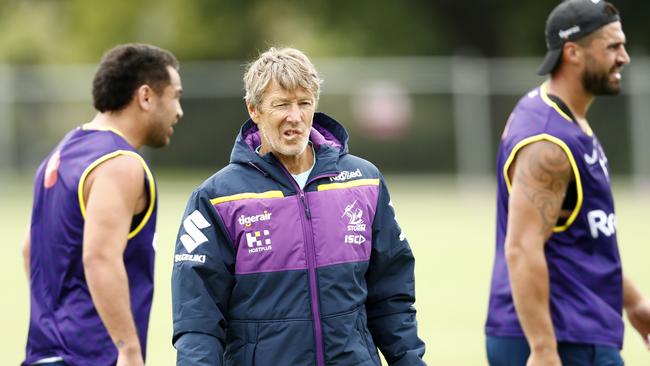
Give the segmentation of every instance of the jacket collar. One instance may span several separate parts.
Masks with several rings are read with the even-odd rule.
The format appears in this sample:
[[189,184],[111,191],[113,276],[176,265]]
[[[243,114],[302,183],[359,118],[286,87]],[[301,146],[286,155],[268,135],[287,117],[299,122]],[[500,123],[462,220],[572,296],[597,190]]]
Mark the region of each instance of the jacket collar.
[[[337,121],[323,113],[318,112],[314,114],[312,127],[309,138],[313,145],[316,153],[316,163],[310,175],[310,181],[313,177],[334,175],[338,174],[340,170],[337,163],[340,157],[348,153],[348,143],[349,135],[343,126]],[[270,153],[263,156],[258,155],[254,150],[262,143],[257,125],[249,118],[242,126],[232,151],[230,159],[230,163],[250,165],[266,176],[270,176],[279,181],[287,180],[287,174],[279,161]]]

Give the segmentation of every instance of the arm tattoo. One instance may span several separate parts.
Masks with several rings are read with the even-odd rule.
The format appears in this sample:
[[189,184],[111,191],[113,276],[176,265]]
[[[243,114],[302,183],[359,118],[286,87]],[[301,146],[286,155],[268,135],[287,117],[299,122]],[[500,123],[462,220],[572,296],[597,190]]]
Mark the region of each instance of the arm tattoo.
[[570,163],[566,154],[558,145],[547,141],[540,141],[527,147],[527,151],[516,164],[520,166],[515,172],[515,179],[521,186],[526,197],[536,208],[543,223],[539,233],[547,237],[556,224],[559,217],[568,186],[573,176]]
[[115,342],[115,346],[119,349],[125,346],[126,343],[122,340],[120,339]]

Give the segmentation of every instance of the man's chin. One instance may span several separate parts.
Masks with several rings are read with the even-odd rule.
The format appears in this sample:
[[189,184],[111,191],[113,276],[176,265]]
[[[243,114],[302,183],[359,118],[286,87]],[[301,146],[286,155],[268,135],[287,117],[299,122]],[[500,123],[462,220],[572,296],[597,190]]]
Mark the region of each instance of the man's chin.
[[160,148],[164,147],[168,145],[171,139],[172,138],[168,137],[167,138],[155,140],[151,140],[144,144],[147,146],[153,148]]
[[283,155],[288,156],[296,157],[302,155],[306,150],[307,144],[303,145],[305,146],[284,146],[280,149],[279,153]]
[[622,88],[621,89],[621,84],[618,82],[614,83],[610,83],[606,86],[601,94],[604,95],[616,95],[620,93]]

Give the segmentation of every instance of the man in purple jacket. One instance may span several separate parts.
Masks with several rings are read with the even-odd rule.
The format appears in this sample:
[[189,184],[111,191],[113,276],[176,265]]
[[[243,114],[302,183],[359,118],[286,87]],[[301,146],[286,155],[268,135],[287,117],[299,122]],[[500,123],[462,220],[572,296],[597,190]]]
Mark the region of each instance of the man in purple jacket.
[[250,118],[242,127],[228,165],[206,180],[190,197],[178,235],[172,281],[174,327],[173,342],[177,350],[177,366],[235,366],[270,365],[312,366],[337,365],[380,366],[379,349],[391,366],[423,366],[424,343],[418,338],[414,304],[414,259],[408,242],[398,226],[383,177],[372,163],[348,153],[348,135],[342,125],[324,114],[315,112],[321,83],[314,66],[301,51],[290,48],[271,48],[250,65],[245,77],[246,103]]
[[497,167],[498,185],[497,238],[488,317],[486,324],[488,358],[491,366],[592,365],[623,365],[620,352],[623,340],[622,309],[647,344],[650,331],[650,300],[642,295],[622,270],[616,235],[616,223],[607,156],[587,120],[587,112],[596,95],[616,94],[620,91],[621,70],[630,60],[625,48],[625,39],[618,12],[611,3],[595,0],[569,0],[560,4],[550,13],[546,27],[547,55],[539,70],[540,75],[550,74],[549,80],[523,97],[510,115],[499,147]]
[[137,151],[141,146],[163,147],[169,143],[174,125],[183,115],[179,99],[182,91],[177,59],[169,52],[154,46],[139,44],[128,44],[115,47],[105,54],[93,80],[93,105],[99,112],[90,122],[69,132],[43,162],[36,173],[31,228],[24,245],[25,264],[30,282],[31,306],[29,330],[24,365],[110,366],[139,366],[144,364],[147,330],[153,292],[153,271],[157,201],[156,186],[151,170]]

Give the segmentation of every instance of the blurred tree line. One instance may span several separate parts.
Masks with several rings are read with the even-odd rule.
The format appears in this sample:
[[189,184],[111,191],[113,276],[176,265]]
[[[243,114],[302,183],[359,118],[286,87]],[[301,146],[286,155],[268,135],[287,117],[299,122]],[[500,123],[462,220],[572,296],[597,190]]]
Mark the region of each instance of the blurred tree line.
[[[313,57],[333,56],[471,55],[493,57],[524,56],[542,56],[545,49],[543,31],[546,16],[558,0],[477,0],[473,1],[441,0],[330,0],[295,1],[287,0],[118,0],[103,1],[75,0],[0,0],[0,63],[94,63],[107,48],[121,42],[148,42],[173,50],[181,60],[249,59],[270,45],[290,45],[304,49]],[[650,9],[650,2],[627,0],[612,1],[621,11],[631,53],[645,53],[650,41],[645,22]]]
[[[541,59],[545,51],[544,26],[547,15],[560,0],[303,0],[0,0],[0,64],[96,64],[103,52],[118,43],[147,42],[172,50],[182,62],[209,60],[236,60],[207,75],[190,74],[185,68],[183,83],[186,90],[207,90],[218,84],[240,87],[244,59],[251,60],[271,45],[297,46],[313,58],[342,57],[422,56],[535,57]],[[360,124],[354,111],[354,102],[367,85],[350,84],[348,95],[329,94],[321,99],[321,108],[344,123],[354,138],[354,153],[369,157],[387,172],[452,172],[456,170],[455,113],[452,92],[437,94],[412,92],[408,95],[412,109],[411,124],[402,136],[386,139],[373,136]],[[85,122],[93,109],[86,101],[51,100],[47,95],[57,92],[59,86],[51,83],[50,77],[27,68],[14,68],[10,82],[15,95],[36,95],[31,99],[18,99],[4,115],[10,127],[3,143],[10,141],[11,164],[31,169],[72,125]],[[233,137],[247,116],[241,93],[217,97],[200,95],[184,99],[185,121],[175,135],[172,148],[147,152],[149,161],[171,167],[218,167],[227,163]],[[625,143],[630,135],[625,98],[614,98],[609,103],[599,102],[592,113],[604,144],[615,169],[629,172],[631,151]],[[648,1],[612,0],[621,11],[631,56],[644,55],[650,40],[645,23],[650,5]],[[490,142],[494,150],[510,109],[519,97],[515,95],[490,95]],[[386,79],[397,78],[405,71],[385,69]],[[499,78],[521,78],[522,73],[511,69]],[[406,161],[394,151],[418,151]],[[443,69],[445,76],[453,77],[453,70]],[[91,70],[85,76],[77,70],[76,77],[90,77]]]

